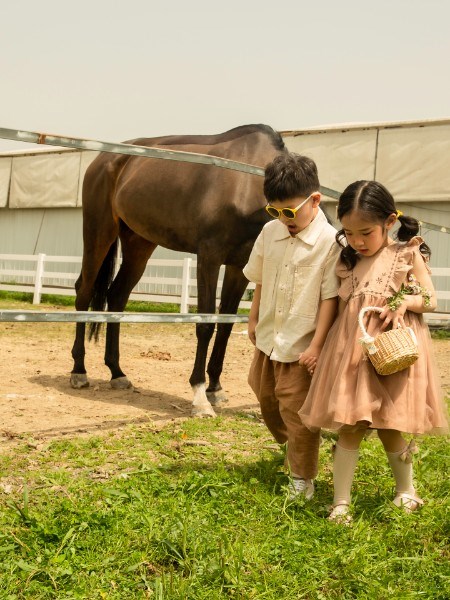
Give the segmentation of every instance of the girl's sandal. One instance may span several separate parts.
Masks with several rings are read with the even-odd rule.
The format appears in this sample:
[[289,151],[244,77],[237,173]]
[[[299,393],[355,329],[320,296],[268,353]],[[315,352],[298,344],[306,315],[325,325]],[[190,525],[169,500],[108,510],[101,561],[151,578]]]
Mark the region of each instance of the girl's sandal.
[[424,504],[423,500],[417,496],[413,494],[403,493],[397,493],[393,501],[394,505],[402,509],[404,512],[409,513],[416,511],[420,506]]
[[349,512],[350,510],[349,503],[342,501],[336,505],[332,506],[332,509],[328,518],[329,521],[332,521],[338,524],[349,525],[352,521],[352,517]]

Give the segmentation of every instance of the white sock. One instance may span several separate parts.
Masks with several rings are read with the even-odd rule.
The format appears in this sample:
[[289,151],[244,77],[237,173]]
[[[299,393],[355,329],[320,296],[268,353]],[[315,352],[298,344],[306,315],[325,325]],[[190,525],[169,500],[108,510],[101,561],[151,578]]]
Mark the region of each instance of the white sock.
[[336,442],[334,457],[333,470],[334,498],[333,503],[336,507],[339,503],[350,504],[351,498],[351,489],[354,475],[359,455],[359,450],[349,450],[342,447]]
[[387,457],[392,470],[396,485],[396,493],[403,493],[415,495],[415,490],[413,480],[413,469],[412,462],[405,462],[401,460],[400,456],[405,450],[392,453],[386,452]]

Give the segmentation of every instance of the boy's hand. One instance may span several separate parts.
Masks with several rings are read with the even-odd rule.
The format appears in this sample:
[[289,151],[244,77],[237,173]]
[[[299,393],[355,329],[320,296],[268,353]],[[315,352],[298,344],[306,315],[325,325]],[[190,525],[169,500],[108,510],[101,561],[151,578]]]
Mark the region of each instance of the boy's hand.
[[321,349],[313,346],[309,346],[306,350],[299,355],[299,364],[305,366],[310,374],[312,375],[316,367],[318,357]]
[[248,324],[248,336],[252,344],[256,346],[256,332],[255,334],[256,327],[256,323],[254,324],[249,321]]

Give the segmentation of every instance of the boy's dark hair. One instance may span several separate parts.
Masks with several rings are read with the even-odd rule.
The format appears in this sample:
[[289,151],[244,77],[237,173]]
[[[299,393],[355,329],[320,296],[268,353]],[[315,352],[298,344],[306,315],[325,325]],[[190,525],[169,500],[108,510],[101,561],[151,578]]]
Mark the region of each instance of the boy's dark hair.
[[295,153],[280,154],[271,161],[265,168],[264,189],[264,194],[268,202],[289,200],[289,199],[300,196],[308,196],[312,193],[319,190],[320,186],[316,164],[312,159]]
[[[337,209],[338,220],[357,209],[367,221],[374,221],[383,224],[390,215],[397,212],[394,199],[390,192],[380,182],[361,180],[350,184],[340,196]],[[419,233],[419,222],[413,217],[402,215],[398,217],[401,226],[394,236],[400,241],[408,241]],[[348,269],[353,269],[359,257],[354,249],[346,244],[346,238],[343,228],[336,235],[336,240],[341,247],[341,259]],[[420,247],[421,254],[428,259],[431,254],[430,248],[423,242]]]

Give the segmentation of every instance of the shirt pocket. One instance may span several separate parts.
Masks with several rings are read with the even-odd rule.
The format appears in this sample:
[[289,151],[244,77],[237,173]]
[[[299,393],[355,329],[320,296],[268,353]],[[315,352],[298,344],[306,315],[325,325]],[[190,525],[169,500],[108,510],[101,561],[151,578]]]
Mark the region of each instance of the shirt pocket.
[[294,266],[293,271],[293,279],[292,294],[290,308],[290,313],[294,315],[312,318],[316,317],[320,295],[321,284],[322,276],[321,278],[320,268],[312,266]]

